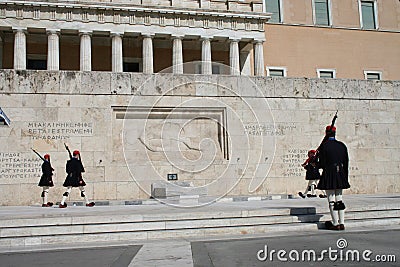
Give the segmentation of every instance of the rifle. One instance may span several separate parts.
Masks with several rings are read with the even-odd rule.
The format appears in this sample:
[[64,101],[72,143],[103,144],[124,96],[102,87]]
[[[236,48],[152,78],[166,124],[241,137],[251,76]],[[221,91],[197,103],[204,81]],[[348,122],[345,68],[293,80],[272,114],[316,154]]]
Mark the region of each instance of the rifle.
[[37,154],[37,155],[41,160],[45,161],[45,160],[37,151],[32,148],[31,149],[32,151]]
[[74,158],[73,157],[68,146],[67,146],[65,142],[64,145],[69,154],[70,159]]
[[[302,165],[304,168],[312,159],[317,157],[320,150],[322,146],[328,139],[329,138],[327,134],[326,133],[323,139],[320,144],[316,150],[315,156],[313,157],[308,157],[307,159]],[[338,110],[337,110],[332,120],[330,127],[333,128],[335,124],[337,117]]]
[[[71,152],[68,146],[64,143],[64,145],[69,154],[70,159],[74,158],[73,157]],[[79,154],[79,161],[81,161],[81,157]]]

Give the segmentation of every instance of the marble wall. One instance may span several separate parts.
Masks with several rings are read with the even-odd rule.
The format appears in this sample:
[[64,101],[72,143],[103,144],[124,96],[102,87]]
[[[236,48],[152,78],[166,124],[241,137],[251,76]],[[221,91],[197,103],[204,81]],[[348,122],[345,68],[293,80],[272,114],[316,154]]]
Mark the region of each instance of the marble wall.
[[[0,106],[11,121],[10,126],[0,125],[0,205],[27,205],[40,203],[41,188],[37,186],[41,173],[41,160],[29,149],[34,148],[43,154],[49,153],[55,172],[55,187],[50,190],[49,201],[61,201],[65,176],[65,163],[69,159],[63,143],[68,144],[72,150],[80,149],[86,172],[84,176],[89,197],[95,200],[121,200],[148,199],[152,182],[167,180],[167,174],[178,174],[178,180],[200,188],[210,196],[242,195],[294,194],[304,189],[306,182],[304,178],[305,172],[300,165],[306,158],[307,151],[318,146],[323,137],[325,126],[329,124],[334,114],[338,109],[337,138],[347,144],[350,156],[350,182],[352,186],[348,193],[384,193],[399,192],[400,170],[400,81],[369,81],[363,80],[268,78],[261,77],[154,74],[96,72],[40,71],[0,70]],[[80,200],[78,190],[73,190],[69,200]]]

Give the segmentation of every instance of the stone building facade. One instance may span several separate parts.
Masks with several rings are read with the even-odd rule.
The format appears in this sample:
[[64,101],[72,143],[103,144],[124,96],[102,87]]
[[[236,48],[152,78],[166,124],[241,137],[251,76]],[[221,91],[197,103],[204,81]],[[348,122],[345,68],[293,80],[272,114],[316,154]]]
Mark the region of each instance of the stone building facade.
[[[318,146],[323,136],[324,127],[329,124],[335,111],[339,109],[338,138],[348,144],[350,155],[350,193],[384,193],[399,192],[399,145],[400,84],[395,77],[389,81],[370,81],[359,79],[322,79],[265,77],[269,58],[275,60],[268,47],[268,28],[279,26],[265,23],[271,18],[260,1],[125,1],[4,1],[0,2],[1,67],[0,74],[0,132],[0,205],[26,205],[40,203],[40,189],[37,185],[40,175],[40,160],[29,149],[34,148],[41,153],[49,153],[55,170],[55,187],[50,191],[49,200],[58,201],[64,191],[65,163],[68,158],[64,143],[81,152],[86,171],[87,193],[95,200],[125,200],[148,199],[153,185],[172,177],[179,179],[172,184],[189,186],[192,193],[204,195],[214,200],[223,196],[287,194],[295,194],[305,186],[304,171],[301,167],[308,150]],[[72,191],[69,201],[80,200],[79,193]]]
[[[21,1],[7,1],[0,4],[0,29],[2,40],[2,67],[17,69],[75,70],[88,71],[107,71],[120,72],[124,71],[150,73],[157,72],[175,65],[173,73],[183,73],[182,63],[196,61],[205,62],[193,70],[185,70],[185,73],[193,73],[212,74],[212,61],[232,66],[231,73],[242,72],[249,75],[254,70],[255,75],[264,75],[264,60],[262,44],[265,40],[264,25],[269,16],[262,12],[262,3],[257,1],[246,2],[236,1],[221,2],[217,1],[187,1],[183,3],[178,1],[128,3],[124,1],[102,2],[93,1],[72,3],[67,1],[49,2]],[[218,66],[214,66],[214,73],[220,73]]]
[[[295,194],[305,186],[304,171],[300,165],[306,158],[307,151],[318,146],[323,136],[324,127],[329,124],[335,111],[339,110],[337,122],[337,137],[348,145],[350,156],[350,182],[352,186],[348,193],[386,193],[399,192],[399,142],[400,82],[331,79],[275,78],[221,75],[155,74],[116,73],[110,72],[26,71],[4,70],[0,72],[0,105],[11,120],[11,125],[0,127],[1,155],[0,191],[2,205],[26,205],[40,202],[40,188],[36,186],[40,175],[40,161],[30,150],[31,146],[42,153],[50,153],[55,171],[55,187],[50,193],[50,198],[59,198],[64,190],[62,186],[65,176],[65,165],[68,155],[64,148],[65,142],[73,149],[80,149],[86,170],[87,192],[96,200],[126,200],[149,199],[151,184],[167,180],[168,174],[178,174],[178,182],[185,182],[209,196]],[[71,201],[80,199],[78,192],[72,192]]]

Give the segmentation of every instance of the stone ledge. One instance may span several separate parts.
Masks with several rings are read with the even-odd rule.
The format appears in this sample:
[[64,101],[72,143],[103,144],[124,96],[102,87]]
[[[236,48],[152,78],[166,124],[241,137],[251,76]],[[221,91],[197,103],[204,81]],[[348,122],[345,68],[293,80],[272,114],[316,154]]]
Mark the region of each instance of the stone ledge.
[[[184,203],[189,200],[193,198],[198,198],[198,204],[207,203],[209,202],[207,201],[213,197],[208,197],[196,195],[184,195],[180,196],[176,196],[164,198],[160,198],[161,202],[154,198],[134,200],[95,200],[96,206],[120,206],[127,205],[125,206],[134,205],[163,205],[163,201],[167,199],[172,200],[175,204]],[[224,197],[211,202],[216,203],[240,202],[257,201],[275,200],[284,199],[294,199],[296,196],[289,194],[290,195],[281,194],[279,195],[251,196],[234,196]],[[66,201],[69,206],[84,206],[84,201]],[[56,205],[60,205],[60,202],[57,202]],[[35,206],[40,206],[38,205],[32,205]]]
[[[22,94],[53,94],[74,95],[78,94],[91,95],[138,95],[145,97],[162,95],[166,92],[154,90],[153,84],[143,85],[145,81],[154,81],[156,77],[160,77],[163,86],[167,88],[173,88],[175,81],[184,79],[186,83],[202,81],[212,81],[211,86],[218,88],[226,88],[227,84],[232,85],[228,88],[243,97],[282,98],[317,99],[345,99],[378,100],[400,100],[400,81],[374,81],[347,79],[328,79],[249,77],[225,75],[204,75],[157,73],[148,75],[135,73],[119,73],[94,71],[90,72],[70,71],[8,70],[0,70],[0,92],[7,94],[15,93]],[[204,90],[203,86],[194,86],[195,93],[192,88],[187,88],[188,92],[180,89],[179,93],[172,96],[198,95],[198,90]],[[252,81],[254,85],[252,90],[243,90],[239,88],[245,81]],[[209,90],[206,96],[223,97],[218,90]]]

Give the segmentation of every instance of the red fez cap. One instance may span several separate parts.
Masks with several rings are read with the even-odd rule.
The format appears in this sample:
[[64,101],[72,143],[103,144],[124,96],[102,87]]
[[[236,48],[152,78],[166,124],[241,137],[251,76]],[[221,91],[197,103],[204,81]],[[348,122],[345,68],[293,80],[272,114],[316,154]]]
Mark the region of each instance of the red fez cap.
[[50,155],[49,154],[45,154],[44,157],[46,159],[50,159]]
[[326,132],[331,131],[332,132],[336,132],[336,127],[334,126],[332,127],[331,125],[327,125],[329,126],[326,126]]
[[73,151],[73,156],[78,155],[80,155],[80,152],[78,150],[74,150],[76,151]]

